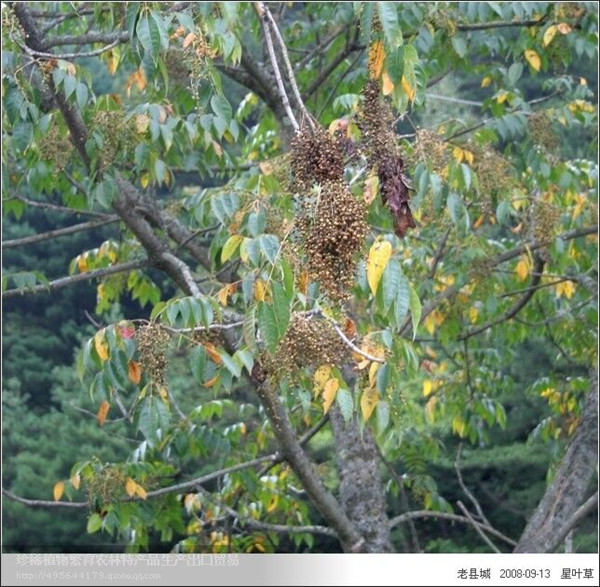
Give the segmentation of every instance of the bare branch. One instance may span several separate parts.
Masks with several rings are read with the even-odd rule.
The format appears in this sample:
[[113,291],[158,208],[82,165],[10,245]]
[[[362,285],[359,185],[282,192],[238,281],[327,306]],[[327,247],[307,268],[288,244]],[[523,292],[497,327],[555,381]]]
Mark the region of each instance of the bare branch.
[[338,335],[341,340],[351,349],[356,353],[371,361],[376,362],[381,364],[385,364],[385,360],[374,356],[367,353],[358,347],[351,341],[349,340],[339,326],[333,320],[327,319],[333,327],[335,331]]
[[[82,35],[63,35],[50,39],[43,44],[44,49],[48,49],[55,46],[78,45],[84,45],[96,43],[100,43],[117,44],[126,42],[130,40],[130,36],[128,31],[117,31],[111,32],[95,31],[91,31]],[[76,54],[78,57],[82,54]],[[53,54],[52,57],[56,58]]]
[[518,27],[532,27],[540,25],[549,17],[545,15],[537,19],[531,19],[519,21],[492,21],[480,23],[459,24],[456,26],[457,30],[464,31],[476,31],[493,29],[497,28]]
[[473,504],[480,518],[486,525],[491,526],[491,524],[485,515],[478,501],[472,493],[466,486],[464,482],[460,468],[460,460],[461,460],[463,444],[461,442],[458,447],[456,459],[454,464],[459,484],[461,488],[465,494]]
[[117,40],[99,49],[89,51],[73,53],[68,53],[56,54],[39,51],[31,49],[25,45],[17,44],[29,55],[36,58],[47,59],[56,59],[71,60],[79,58],[84,58],[97,56],[112,49],[124,41]]
[[483,531],[478,525],[470,513],[460,500],[457,503],[460,508],[463,512],[473,527],[481,537],[488,546],[496,553],[500,553],[500,551],[486,535]]
[[79,224],[34,235],[2,242],[2,249],[14,248],[44,241],[100,227],[105,225],[114,223],[119,221],[119,217],[112,216],[106,219],[92,221]]
[[565,539],[568,534],[582,522],[584,518],[598,506],[598,490],[593,495],[584,502],[572,515],[557,532],[556,540],[559,542]]
[[473,520],[473,524],[468,518],[452,513],[440,512],[425,510],[418,510],[404,513],[391,519],[390,524],[391,528],[403,523],[407,523],[409,519],[430,518],[436,518],[459,522],[477,526],[484,531],[504,541],[512,546],[516,546],[516,542],[495,529],[477,521]]
[[74,508],[78,509],[87,508],[89,504],[85,502],[52,501],[46,500],[30,499],[24,498],[13,493],[3,487],[1,493],[11,500],[32,507],[55,508]]
[[7,290],[2,293],[2,299],[7,299],[13,297],[53,292],[76,283],[104,277],[137,269],[148,267],[150,263],[148,259],[133,261],[91,271],[57,279],[46,284],[37,285],[27,289],[16,288]]
[[104,213],[86,210],[82,210],[54,204],[47,202],[43,202],[29,199],[18,195],[13,198],[23,202],[29,206],[37,208],[50,210],[62,213],[75,214],[99,218],[108,219],[112,218],[112,215]]

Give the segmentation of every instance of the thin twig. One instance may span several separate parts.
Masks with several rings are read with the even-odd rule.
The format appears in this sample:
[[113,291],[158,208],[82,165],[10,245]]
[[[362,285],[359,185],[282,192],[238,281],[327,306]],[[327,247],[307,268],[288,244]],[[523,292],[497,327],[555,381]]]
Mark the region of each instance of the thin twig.
[[11,198],[6,198],[6,200],[14,198],[32,207],[51,210],[62,213],[79,214],[94,217],[107,219],[112,217],[112,215],[104,213],[67,207],[47,202],[42,202],[29,199],[23,196],[14,196]]
[[489,526],[493,526],[486,517],[478,501],[475,497],[466,486],[464,482],[460,468],[460,462],[462,454],[463,443],[461,442],[458,447],[456,459],[454,464],[459,484],[461,488],[465,494],[473,504],[480,518],[483,522]]
[[11,240],[3,241],[1,245],[2,249],[8,249],[37,243],[63,236],[74,234],[79,232],[93,229],[102,226],[118,222],[119,218],[115,215],[106,219],[95,220],[59,229],[53,230],[38,234]]
[[289,101],[283,82],[275,54],[273,44],[267,20],[264,14],[264,10],[261,2],[254,2],[254,6],[260,20],[270,60],[276,80],[281,100],[287,115],[290,120],[295,131],[299,132],[299,126],[291,108]]
[[76,283],[90,280],[142,268],[148,267],[150,263],[146,258],[145,260],[135,261],[115,265],[108,267],[60,278],[45,284],[37,285],[26,289],[16,288],[7,290],[2,293],[2,299],[20,296],[42,293],[49,293]]
[[41,59],[53,59],[70,60],[80,58],[86,58],[100,55],[114,48],[123,42],[119,39],[103,47],[95,50],[76,53],[70,53],[56,54],[33,50],[26,45],[23,45],[17,42],[20,48],[33,57]]
[[261,2],[264,13],[271,24],[276,39],[279,45],[287,71],[290,84],[295,98],[304,116],[305,116],[313,130],[316,128],[315,124],[312,119],[312,116],[305,106],[298,88],[293,68],[289,59],[287,48],[281,34],[278,26],[269,9],[265,4]]
[[501,552],[493,543],[483,531],[479,526],[470,513],[461,501],[459,500],[457,504],[463,512],[473,527],[481,537],[484,541],[494,552],[499,553]]
[[337,324],[337,323],[330,319],[326,318],[330,323],[342,341],[350,348],[356,353],[371,361],[376,362],[381,364],[385,364],[385,360],[374,356],[367,353],[358,347],[351,341],[349,340]]

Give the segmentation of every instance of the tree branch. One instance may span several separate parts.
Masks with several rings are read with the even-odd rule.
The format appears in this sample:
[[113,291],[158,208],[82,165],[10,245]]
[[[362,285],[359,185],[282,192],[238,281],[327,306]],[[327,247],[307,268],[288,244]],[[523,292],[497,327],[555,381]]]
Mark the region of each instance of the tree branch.
[[495,529],[475,520],[472,522],[467,518],[456,514],[443,512],[438,512],[426,510],[418,510],[405,513],[395,517],[390,520],[390,527],[392,528],[402,523],[405,523],[412,519],[427,518],[437,518],[449,520],[477,526],[482,530],[504,541],[512,546],[516,546],[516,542]]
[[106,219],[92,221],[83,223],[30,236],[1,242],[2,249],[9,249],[36,243],[92,229],[119,221],[119,217],[112,216]]
[[495,546],[491,540],[486,536],[482,529],[478,526],[476,522],[470,513],[461,501],[459,500],[457,504],[463,512],[468,520],[487,545],[496,553],[500,553],[499,549]]
[[[63,35],[52,38],[43,43],[43,51],[52,47],[70,45],[82,45],[98,43],[102,43],[117,44],[126,42],[130,40],[130,36],[128,31],[116,31],[112,32],[96,31],[90,31],[82,35]],[[74,54],[79,56],[81,54]]]
[[465,494],[473,504],[480,518],[487,526],[491,526],[491,524],[485,515],[478,501],[475,497],[466,486],[464,482],[460,468],[460,462],[462,454],[462,449],[463,445],[461,441],[458,448],[456,459],[454,464],[459,484],[461,488]]
[[115,265],[65,277],[54,280],[46,284],[37,285],[27,289],[16,288],[7,290],[2,293],[2,299],[6,299],[18,296],[22,296],[43,293],[49,293],[58,290],[76,283],[104,277],[137,269],[148,267],[150,263],[148,259],[144,259]]
[[543,23],[549,16],[545,15],[538,19],[532,19],[520,21],[492,21],[481,23],[460,24],[456,25],[457,30],[464,31],[476,31],[487,30],[496,28],[519,27],[528,27],[537,26]]
[[43,202],[32,200],[22,196],[16,195],[14,198],[23,202],[29,206],[37,208],[51,210],[62,213],[77,214],[93,217],[107,219],[112,218],[112,215],[104,213],[78,209],[54,204],[47,202]]

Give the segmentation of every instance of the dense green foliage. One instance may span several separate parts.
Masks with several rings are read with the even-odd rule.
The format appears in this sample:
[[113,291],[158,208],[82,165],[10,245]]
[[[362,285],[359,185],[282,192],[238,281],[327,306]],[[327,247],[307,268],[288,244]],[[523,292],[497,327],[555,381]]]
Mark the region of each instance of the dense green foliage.
[[[330,533],[301,528],[326,522],[302,490],[292,463],[241,465],[279,449],[277,433],[255,391],[266,379],[277,391],[299,438],[333,409],[372,432],[380,450],[390,519],[411,510],[461,514],[457,501],[469,504],[453,463],[461,450],[461,475],[495,528],[517,541],[576,429],[597,356],[597,7],[594,3],[496,2],[442,3],[269,3],[283,36],[308,113],[297,101],[279,49],[280,67],[302,135],[296,138],[269,63],[261,22],[252,3],[122,3],[38,3],[30,7],[38,26],[51,25],[37,47],[23,31],[23,16],[7,6],[3,11],[3,242],[115,214],[112,224],[3,251],[4,487],[24,498],[87,502],[89,508],[33,510],[5,499],[5,549],[12,551],[144,549],[189,552],[336,551],[340,546]],[[476,533],[447,519],[396,524],[391,537],[398,551],[488,551]],[[336,439],[327,425],[306,446],[325,485],[335,493],[341,481],[335,465]],[[595,524],[588,520],[575,533],[575,549],[597,550]],[[136,189],[138,207],[121,204],[129,189]],[[63,289],[53,281],[67,274],[74,283]],[[210,474],[240,464],[228,474]]]

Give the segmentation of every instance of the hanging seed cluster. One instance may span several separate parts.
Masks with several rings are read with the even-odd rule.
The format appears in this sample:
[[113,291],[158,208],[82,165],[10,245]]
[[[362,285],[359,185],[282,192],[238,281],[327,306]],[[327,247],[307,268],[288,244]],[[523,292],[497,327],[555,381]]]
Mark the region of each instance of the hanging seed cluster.
[[72,157],[73,150],[73,146],[68,137],[62,136],[57,123],[53,122],[43,138],[39,143],[39,147],[41,155],[44,159],[50,161],[55,168],[61,171],[65,169]]
[[166,70],[168,71],[170,81],[179,86],[185,86],[189,81],[191,70],[187,54],[183,49],[175,47],[170,47],[166,53],[164,59]]
[[395,232],[400,238],[404,237],[408,229],[416,227],[409,204],[410,196],[404,161],[399,151],[393,130],[393,116],[389,107],[382,99],[378,80],[372,79],[367,82],[363,91],[364,100],[359,115],[359,125],[363,135],[363,142],[368,164],[376,170],[379,178],[382,203],[388,206],[394,220]]
[[138,139],[133,119],[126,119],[122,111],[100,111],[95,115],[92,126],[94,130],[99,129],[103,136],[103,144],[100,157],[104,164],[110,164],[117,156],[121,152],[127,152],[132,150],[137,145]]
[[479,186],[479,191],[484,198],[490,199],[494,193],[509,192],[518,185],[514,174],[514,170],[508,160],[490,146],[470,145],[469,150],[473,151],[474,157],[473,168],[477,175]]
[[299,314],[293,314],[287,333],[280,343],[271,361],[268,371],[275,374],[292,374],[299,369],[327,364],[332,365],[340,365],[350,360],[350,351],[337,334],[331,324],[325,320],[316,317]]
[[88,484],[87,489],[88,501],[91,507],[95,509],[103,505],[114,501],[122,496],[126,481],[126,476],[122,470],[116,466],[110,465],[96,472]]
[[137,329],[135,335],[139,356],[139,361],[142,369],[155,384],[159,386],[165,386],[165,374],[168,364],[168,359],[166,355],[166,349],[170,341],[170,336],[166,331],[156,324],[152,323]]
[[298,134],[292,145],[291,160],[294,187],[298,195],[299,212],[296,224],[301,245],[308,259],[307,268],[311,279],[318,281],[332,300],[339,301],[347,299],[351,287],[355,279],[355,257],[362,247],[368,231],[365,205],[351,194],[343,178],[344,162],[338,145],[328,132],[320,128],[312,134],[306,130]]
[[535,144],[539,145],[550,155],[556,155],[559,150],[560,143],[557,135],[552,128],[550,116],[547,111],[542,110],[534,113],[528,118],[528,127],[530,135]]
[[414,163],[421,162],[425,163],[433,172],[440,176],[445,175],[445,170],[450,160],[450,150],[448,145],[439,134],[433,131],[419,128],[416,132],[415,143]]
[[561,216],[561,212],[558,207],[540,198],[536,198],[529,212],[526,229],[526,233],[530,236],[541,242],[550,242],[554,239]]

